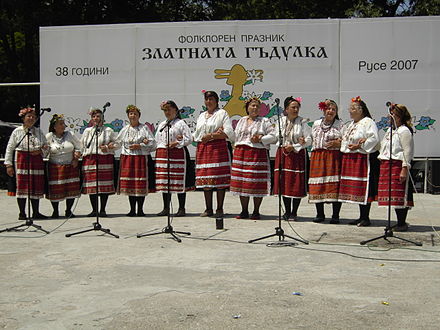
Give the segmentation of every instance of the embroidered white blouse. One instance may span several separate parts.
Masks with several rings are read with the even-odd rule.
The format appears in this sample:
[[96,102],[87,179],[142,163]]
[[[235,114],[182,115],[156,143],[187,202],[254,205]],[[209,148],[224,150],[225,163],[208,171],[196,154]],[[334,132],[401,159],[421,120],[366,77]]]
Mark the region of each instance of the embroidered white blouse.
[[[152,133],[148,127],[144,124],[140,124],[134,128],[130,125],[125,125],[119,133],[116,139],[117,145],[122,147],[121,154],[126,155],[148,155],[156,149],[156,141]],[[139,149],[133,150],[128,147],[133,144],[140,144],[141,148]],[[149,141],[146,144],[143,142],[145,139]]]
[[[235,129],[235,146],[240,145],[246,145],[255,148],[264,148],[269,150],[271,144],[276,142],[275,132],[275,128],[270,122],[268,118],[262,117],[258,117],[252,121],[248,121],[249,116],[244,116],[239,120]],[[251,139],[253,135],[262,135],[261,142],[255,143],[252,142]]]
[[[192,137],[190,129],[184,120],[176,118],[170,122],[169,133],[169,142],[171,143],[176,141],[179,143],[177,148],[182,148],[189,145],[192,141]],[[166,148],[167,144],[167,140],[168,128],[164,126],[168,123],[167,119],[159,124],[156,133],[155,137],[157,142],[157,148]],[[179,136],[183,137],[180,139],[176,138]]]
[[[376,124],[370,117],[365,117],[356,123],[352,120],[348,125],[344,126],[342,133],[341,152],[346,153],[357,153],[367,154],[375,152],[377,149],[379,141],[378,130]],[[349,144],[357,144],[360,139],[365,138],[366,140],[361,146],[361,148],[354,150],[350,150],[348,147]]]
[[49,162],[55,164],[63,165],[67,165],[72,163],[73,157],[74,152],[81,152],[81,144],[80,140],[76,137],[69,131],[65,131],[62,137],[58,138],[53,132],[49,132],[46,136],[47,141],[49,146]]
[[29,141],[29,149],[28,146],[28,138],[24,136],[27,134],[28,130],[23,126],[18,127],[12,132],[8,142],[6,150],[5,157],[4,165],[12,165],[13,161],[14,151],[35,151],[42,150],[44,155],[45,153],[43,147],[47,145],[46,137],[42,130],[36,127],[32,127],[30,130]]
[[207,118],[207,112],[202,112],[199,116],[197,120],[196,129],[193,136],[195,142],[201,142],[203,136],[207,134],[216,132],[221,126],[223,128],[223,132],[227,135],[227,139],[231,142],[234,142],[235,136],[229,116],[227,112],[223,109],[216,109],[213,115]]
[[[407,126],[402,125],[397,128],[397,130],[393,130],[391,159],[396,160],[402,160],[402,167],[406,167],[409,169],[411,166],[411,160],[413,159],[414,151],[414,141],[413,136],[411,132]],[[384,160],[389,160],[390,148],[390,131],[388,131],[382,140],[380,149],[380,153],[377,159]]]
[[339,148],[327,148],[325,144],[329,141],[338,139],[342,137],[342,132],[343,124],[341,120],[337,119],[330,125],[326,125],[323,119],[319,119],[314,122],[312,129],[312,150],[321,149],[335,150],[339,150]]
[[[98,154],[104,155],[107,154],[114,154],[116,149],[120,148],[116,143],[117,133],[113,131],[110,127],[100,126],[100,131],[98,135]],[[89,155],[96,154],[96,135],[94,135],[95,127],[89,127],[85,129],[81,138],[82,150],[82,156],[84,157]],[[113,142],[116,148],[106,151],[108,152],[103,152],[99,147],[103,145],[107,145],[111,142]],[[88,144],[90,146],[87,148]]]
[[[283,139],[283,146],[287,146],[292,145],[295,151],[298,152],[302,149],[304,149],[311,145],[312,140],[311,135],[311,129],[306,120],[299,116],[292,121],[290,121],[286,115],[280,119],[281,128],[281,132]],[[275,132],[277,140],[277,146],[280,146],[280,141],[278,125],[276,126]],[[305,144],[301,144],[298,142],[300,137],[304,137],[305,141]]]

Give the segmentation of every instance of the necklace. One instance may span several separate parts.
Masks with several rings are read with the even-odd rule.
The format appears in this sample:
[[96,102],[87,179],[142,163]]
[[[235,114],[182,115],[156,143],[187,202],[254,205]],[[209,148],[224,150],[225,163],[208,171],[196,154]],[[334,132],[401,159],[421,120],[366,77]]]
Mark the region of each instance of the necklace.
[[330,123],[326,123],[324,119],[321,122],[320,127],[322,132],[327,133],[333,126],[335,122],[335,120],[334,120]]

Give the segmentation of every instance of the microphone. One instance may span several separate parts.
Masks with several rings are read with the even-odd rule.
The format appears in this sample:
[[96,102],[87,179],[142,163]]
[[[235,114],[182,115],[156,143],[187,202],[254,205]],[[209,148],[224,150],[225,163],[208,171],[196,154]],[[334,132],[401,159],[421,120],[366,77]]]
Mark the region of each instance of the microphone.
[[41,108],[41,110],[40,108],[41,112],[51,112],[51,108]]
[[103,113],[105,113],[107,107],[111,106],[111,103],[110,102],[106,102],[104,106],[103,107]]
[[166,127],[170,125],[170,124],[173,119],[169,119],[171,120],[167,120],[166,124],[158,131],[161,132],[166,128]]
[[387,101],[386,104],[387,107],[389,107],[393,104],[389,101]]
[[275,102],[277,107],[276,112],[278,114],[280,114],[280,108],[279,103],[280,105],[280,100],[279,98],[275,98]]

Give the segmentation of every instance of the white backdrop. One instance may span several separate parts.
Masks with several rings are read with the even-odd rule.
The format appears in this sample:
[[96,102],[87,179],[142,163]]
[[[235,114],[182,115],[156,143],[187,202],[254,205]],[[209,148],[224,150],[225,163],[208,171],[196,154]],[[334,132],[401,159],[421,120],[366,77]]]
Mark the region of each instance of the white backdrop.
[[[244,114],[243,103],[245,98],[256,95],[263,100],[262,114],[274,121],[276,112],[275,98],[283,100],[287,96],[301,96],[303,100],[301,115],[311,122],[321,116],[317,103],[326,98],[332,98],[338,102],[342,119],[349,121],[347,107],[351,98],[359,95],[365,100],[382,132],[386,101],[406,104],[411,111],[416,132],[416,157],[440,157],[440,147],[436,130],[437,111],[434,107],[435,96],[439,97],[440,75],[440,19],[436,17],[402,18],[347,20],[300,20],[157,23],[92,26],[49,27],[40,29],[41,107],[50,107],[57,113],[64,113],[71,130],[79,134],[88,125],[89,117],[87,113],[90,106],[100,107],[108,101],[112,104],[106,113],[106,123],[118,132],[126,122],[125,107],[134,102],[142,111],[141,121],[146,122],[153,130],[164,117],[158,106],[162,100],[173,99],[183,110],[183,115],[190,127],[194,126],[197,116],[204,110],[201,90],[216,90],[220,96],[221,104],[230,114],[234,123]],[[42,123],[43,129],[47,129],[47,120]]]

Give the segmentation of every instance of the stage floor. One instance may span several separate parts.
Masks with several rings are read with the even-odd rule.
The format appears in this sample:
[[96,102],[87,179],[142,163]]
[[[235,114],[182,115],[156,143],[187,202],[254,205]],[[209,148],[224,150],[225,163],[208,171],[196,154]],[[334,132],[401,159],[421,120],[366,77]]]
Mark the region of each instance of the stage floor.
[[[131,218],[124,216],[128,211],[127,196],[110,196],[107,211],[110,217],[100,219],[103,226],[121,237],[117,239],[97,231],[67,238],[64,234],[91,228],[95,219],[84,216],[91,211],[88,196],[81,197],[74,212],[78,217],[71,219],[35,221],[51,234],[45,235],[32,229],[21,232],[4,232],[0,234],[0,328],[17,329],[238,329],[439,329],[438,299],[440,292],[440,238],[433,228],[440,232],[440,196],[415,194],[416,207],[409,212],[410,230],[398,236],[424,243],[421,248],[393,238],[388,242],[382,239],[363,247],[358,242],[384,234],[388,210],[373,205],[371,213],[372,226],[360,228],[346,224],[358,216],[358,205],[342,205],[340,225],[312,223],[316,208],[304,198],[299,209],[299,222],[281,222],[286,234],[310,241],[309,246],[299,242],[296,246],[267,246],[278,241],[274,238],[249,244],[248,240],[275,233],[278,206],[276,197],[265,198],[262,205],[262,220],[238,220],[234,218],[240,211],[239,198],[226,193],[224,230],[216,230],[214,218],[202,218],[198,216],[204,209],[203,192],[191,192],[187,198],[187,217],[173,219],[174,230],[191,232],[191,236],[181,236],[183,243],[177,243],[167,234],[138,238],[137,234],[161,230],[167,224],[167,218],[153,215],[162,209],[161,194],[150,194],[146,199],[144,209],[147,217]],[[18,209],[15,198],[7,197],[5,191],[0,191],[0,229],[20,224],[17,220]],[[50,215],[52,211],[49,201],[41,200],[41,213]],[[327,216],[331,217],[331,205],[325,207]],[[60,214],[64,214],[64,205],[60,205]],[[177,198],[172,199],[177,210]]]

